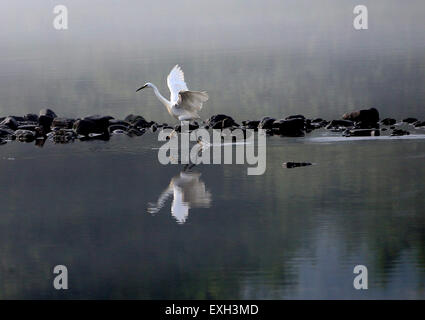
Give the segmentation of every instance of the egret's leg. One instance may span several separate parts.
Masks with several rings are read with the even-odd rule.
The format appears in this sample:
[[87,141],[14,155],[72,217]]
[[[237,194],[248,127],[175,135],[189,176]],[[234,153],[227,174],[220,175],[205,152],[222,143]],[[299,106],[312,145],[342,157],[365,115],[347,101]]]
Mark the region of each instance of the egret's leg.
[[169,134],[168,139],[168,140],[172,138],[172,136],[173,138],[176,133],[176,130],[175,129]]

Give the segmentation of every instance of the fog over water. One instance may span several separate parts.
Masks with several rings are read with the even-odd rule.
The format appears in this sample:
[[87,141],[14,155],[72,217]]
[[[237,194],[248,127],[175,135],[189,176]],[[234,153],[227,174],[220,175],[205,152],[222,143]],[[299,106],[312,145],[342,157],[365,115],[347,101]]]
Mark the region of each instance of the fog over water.
[[[0,146],[0,298],[111,298],[170,299],[397,298],[425,298],[425,190],[425,139],[412,136],[408,139],[355,139],[343,141],[323,129],[301,138],[267,137],[267,170],[262,176],[246,176],[247,165],[200,165],[185,173],[182,165],[163,166],[157,161],[158,135],[150,132],[140,137],[113,136],[110,141],[95,141],[56,145],[47,141],[43,148],[14,141]],[[60,116],[74,118],[95,114],[108,115],[121,119],[132,112],[161,123],[176,124],[151,91],[135,92],[146,81],[156,84],[164,96],[169,95],[165,77],[175,64],[181,64],[190,90],[207,90],[210,98],[201,112],[202,120],[220,112],[234,117],[236,121],[302,114],[310,118],[338,119],[345,112],[362,108],[376,107],[382,118],[393,117],[399,120],[410,116],[425,120],[425,3],[421,1],[361,1],[369,10],[369,30],[357,31],[353,29],[353,9],[359,1],[316,0],[164,1],[62,0],[69,13],[69,30],[57,31],[53,27],[55,1],[0,1],[0,116],[32,114],[47,106]],[[52,286],[54,265],[68,266],[70,291],[55,291]],[[369,269],[369,290],[353,290],[353,268],[362,263]],[[285,161],[310,161],[314,166],[291,169],[281,168]]]

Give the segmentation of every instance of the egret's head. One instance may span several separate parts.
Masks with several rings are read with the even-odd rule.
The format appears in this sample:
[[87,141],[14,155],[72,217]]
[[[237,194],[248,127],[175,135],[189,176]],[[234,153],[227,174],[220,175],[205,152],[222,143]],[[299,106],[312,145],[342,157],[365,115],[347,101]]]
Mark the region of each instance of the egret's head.
[[143,89],[148,88],[152,88],[152,84],[148,82],[149,83],[145,83],[143,86],[136,90],[136,92],[137,92]]

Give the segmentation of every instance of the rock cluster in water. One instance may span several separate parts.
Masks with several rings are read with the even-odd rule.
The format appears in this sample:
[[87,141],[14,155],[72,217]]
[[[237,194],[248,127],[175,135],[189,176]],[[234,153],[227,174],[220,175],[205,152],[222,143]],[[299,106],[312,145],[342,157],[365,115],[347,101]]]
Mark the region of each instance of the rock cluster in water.
[[[173,127],[165,123],[160,124],[153,121],[147,121],[142,115],[128,115],[124,120],[119,120],[112,117],[95,115],[77,119],[70,119],[57,116],[55,112],[49,109],[43,109],[37,114],[28,114],[24,116],[14,116],[0,117],[0,144],[4,144],[15,139],[22,142],[34,142],[41,147],[47,139],[57,143],[67,143],[78,139],[82,141],[96,139],[108,140],[111,135],[120,134],[131,136],[140,136],[147,132],[154,132],[159,129],[173,129],[180,132],[180,124]],[[246,120],[239,124],[230,116],[222,114],[214,115],[206,121],[191,123],[189,129],[193,130],[198,128],[215,129],[228,129],[233,130],[237,128],[244,130],[251,129],[257,130],[262,128],[269,135],[276,135],[286,137],[302,137],[314,130],[322,128],[348,137],[357,136],[379,136],[383,131],[392,130],[390,135],[397,136],[410,134],[406,129],[400,128],[400,124],[404,124],[418,128],[425,128],[425,122],[409,117],[399,122],[391,118],[380,119],[378,110],[373,108],[350,112],[345,114],[339,119],[328,121],[320,118],[308,119],[302,115],[292,115],[282,119],[278,119],[270,117],[264,117],[259,120]]]

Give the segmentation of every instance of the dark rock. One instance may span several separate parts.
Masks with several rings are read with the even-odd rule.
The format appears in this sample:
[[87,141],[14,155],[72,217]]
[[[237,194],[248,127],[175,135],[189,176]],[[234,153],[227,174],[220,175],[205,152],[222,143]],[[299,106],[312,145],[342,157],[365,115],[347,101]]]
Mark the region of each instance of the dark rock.
[[273,124],[276,120],[275,118],[267,117],[263,117],[260,121],[260,122],[258,126],[259,129],[265,129],[265,130],[269,129],[273,129]]
[[418,121],[414,123],[414,126],[417,127],[425,127],[425,121]]
[[304,119],[306,118],[304,116],[299,114],[300,115],[291,115],[286,117],[285,120],[294,119],[299,119],[297,118]]
[[253,130],[257,129],[260,123],[260,121],[256,120],[255,121],[247,120],[248,121],[243,121],[242,124],[248,129],[255,129]]
[[52,140],[56,143],[64,144],[66,143],[73,142],[77,137],[76,133],[73,130],[61,128],[53,132],[52,136]]
[[228,128],[234,126],[239,126],[234,120],[232,117],[222,114],[217,114],[219,115],[214,115],[210,117],[207,121],[207,126],[212,128],[215,129],[223,129]]
[[36,136],[35,132],[34,131],[26,130],[16,130],[15,133],[16,139],[22,142],[31,142],[35,140]]
[[136,136],[140,136],[144,134],[146,131],[147,130],[143,128],[139,130],[134,128],[132,128],[126,133],[131,137]]
[[283,119],[280,120],[274,121],[272,126],[274,135],[275,134],[279,134],[283,136],[296,137],[304,136],[304,119],[300,118],[293,118],[285,120]]
[[129,127],[132,125],[128,122],[123,120],[111,119],[109,121],[109,125],[120,125],[128,127]]
[[[199,125],[195,124],[189,123],[189,131],[198,129],[199,127]],[[181,132],[181,126],[182,125],[178,124],[176,126],[175,124],[174,130],[177,132]],[[217,129],[219,128],[215,128],[213,129]]]
[[312,163],[306,162],[285,162],[287,163],[283,163],[283,167],[288,168],[292,168],[299,167],[308,166],[312,165]]
[[50,109],[41,109],[39,113],[38,122],[39,126],[41,126],[44,132],[49,132],[50,130],[50,128],[54,118],[57,118],[57,115]]
[[28,114],[24,116],[24,120],[27,121],[29,121],[38,123],[38,115],[34,114]]
[[309,122],[306,121],[306,128],[309,127],[307,128],[314,129],[318,129],[326,126],[330,123],[328,121],[324,120],[321,118],[318,118],[314,119]]
[[110,121],[114,119],[113,117],[109,116],[92,115],[82,118],[85,120],[90,120],[95,122],[99,125],[105,127],[109,126]]
[[307,132],[321,128],[327,125],[327,122],[324,120],[318,121],[314,121],[309,119],[305,119],[305,128]]
[[125,121],[131,124],[132,126],[140,128],[148,128],[152,126],[155,122],[151,121],[152,122],[145,121],[147,120],[143,117],[139,115],[135,115],[131,114],[125,118]]
[[13,130],[6,126],[0,126],[0,137],[2,137],[2,138],[10,136],[14,134],[14,130]]
[[62,118],[56,117],[58,118],[54,118],[51,125],[52,128],[56,128],[71,129],[75,121],[74,119],[70,119]]
[[19,125],[18,129],[25,130],[35,131],[37,127],[37,125],[35,124],[27,124],[23,125]]
[[54,111],[53,111],[50,109],[46,108],[39,111],[39,117],[42,116],[44,116],[52,118],[52,120],[57,117],[57,116]]
[[49,116],[44,115],[40,115],[38,121],[39,126],[41,126],[44,130],[45,132],[49,132],[50,130],[51,125],[53,121],[53,118]]
[[154,124],[150,127],[150,129],[152,132],[156,132],[158,128],[157,124],[156,123]]
[[20,122],[24,122],[26,121],[24,117],[20,116],[9,116],[15,119],[18,123]]
[[342,118],[345,120],[350,120],[356,122],[360,122],[360,121],[364,123],[368,122],[371,123],[377,123],[379,120],[379,113],[377,109],[375,108],[369,108],[371,109],[366,109],[344,114]]
[[9,116],[0,122],[0,126],[6,126],[11,129],[14,130],[16,130],[18,127],[18,122],[14,117],[10,116]]
[[80,135],[88,136],[90,132],[98,131],[98,129],[94,121],[80,119],[73,123],[73,128],[77,134],[82,134]]
[[403,122],[411,124],[418,121],[418,119],[410,117],[402,120]]
[[343,134],[343,136],[349,137],[358,136],[380,136],[380,130],[378,129],[347,129]]
[[396,122],[396,120],[392,118],[386,118],[382,120],[381,123],[382,124],[388,126],[394,125]]
[[408,135],[411,133],[407,131],[402,129],[394,129],[392,133],[391,132],[391,136],[399,136]]
[[90,116],[83,118],[85,119],[80,119],[74,122],[73,127],[76,132],[77,133],[85,136],[89,136],[91,134],[98,134],[109,135],[108,126],[109,128],[110,119],[114,119],[109,116],[104,116],[94,115]]
[[355,128],[358,129],[379,129],[379,125],[376,121],[376,123],[372,122],[366,122],[360,121],[355,123]]
[[97,121],[90,119],[80,119],[76,121],[75,121],[73,125],[73,128],[77,134],[88,136],[92,133],[105,134],[109,134],[108,127],[108,123],[109,125],[108,119],[106,119],[102,121]]

